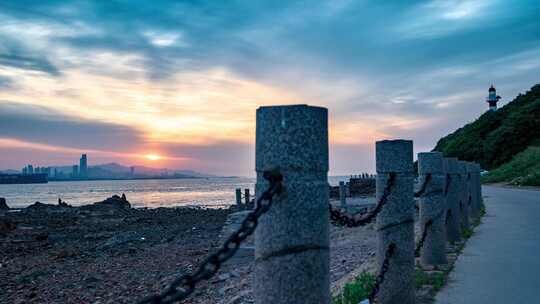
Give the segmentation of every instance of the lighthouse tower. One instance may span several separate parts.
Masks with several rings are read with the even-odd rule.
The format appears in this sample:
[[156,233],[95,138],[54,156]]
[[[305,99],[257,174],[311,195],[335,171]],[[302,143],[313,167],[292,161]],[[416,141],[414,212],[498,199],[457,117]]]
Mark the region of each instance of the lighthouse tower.
[[492,84],[488,91],[489,93],[487,98],[486,101],[489,105],[489,110],[492,111],[496,111],[497,109],[497,102],[502,98],[496,94],[496,90]]

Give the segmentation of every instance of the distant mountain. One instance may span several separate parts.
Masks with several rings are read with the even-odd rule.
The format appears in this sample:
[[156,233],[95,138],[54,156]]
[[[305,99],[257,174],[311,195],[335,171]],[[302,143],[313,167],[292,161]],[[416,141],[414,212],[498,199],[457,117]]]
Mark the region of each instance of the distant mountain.
[[[482,115],[475,121],[440,139],[433,150],[443,152],[445,156],[457,157],[464,160],[479,162],[484,169],[491,170],[499,167],[512,161],[518,154],[527,150],[526,154],[521,154],[512,164],[505,167],[506,173],[509,167],[517,167],[517,162],[526,159],[539,159],[531,156],[536,153],[537,149],[528,149],[529,147],[540,146],[540,84],[537,84],[524,94],[520,94],[511,102],[496,111],[488,111]],[[515,174],[506,174],[506,176],[514,176],[526,173],[522,171]],[[509,180],[500,180],[509,182]]]
[[89,166],[88,171],[89,177],[102,177],[106,176],[117,177],[129,176],[136,177],[163,176],[188,177],[204,178],[211,177],[216,177],[213,175],[205,174],[190,170],[174,170],[163,168],[154,168],[143,166],[133,166],[133,175],[131,175],[131,167],[121,165],[117,163],[108,163],[93,166]]
[[[112,178],[116,179],[133,178],[169,177],[180,178],[202,178],[217,177],[214,175],[206,174],[190,170],[180,170],[161,168],[154,168],[143,166],[133,166],[133,175],[130,166],[125,166],[114,162],[105,164],[91,165],[88,168],[88,177],[102,179]],[[57,174],[56,177],[62,179],[72,177],[73,166],[51,166],[51,171],[56,170]],[[0,173],[10,172],[10,174],[15,173],[20,173],[20,171],[12,170],[0,171]]]

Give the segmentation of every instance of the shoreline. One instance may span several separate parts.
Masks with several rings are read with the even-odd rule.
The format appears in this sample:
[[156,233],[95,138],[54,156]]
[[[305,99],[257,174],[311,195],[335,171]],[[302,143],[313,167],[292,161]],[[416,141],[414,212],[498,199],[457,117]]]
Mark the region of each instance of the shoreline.
[[138,177],[112,178],[114,177],[106,178],[62,178],[58,179],[56,178],[52,179],[48,179],[47,182],[39,183],[0,183],[0,185],[15,185],[38,184],[44,184],[58,182],[75,182],[98,181],[127,181],[134,180],[132,181],[147,180],[172,180],[195,179],[199,180],[220,179],[226,179],[245,178],[238,176],[186,176],[166,177],[152,176],[150,177]]

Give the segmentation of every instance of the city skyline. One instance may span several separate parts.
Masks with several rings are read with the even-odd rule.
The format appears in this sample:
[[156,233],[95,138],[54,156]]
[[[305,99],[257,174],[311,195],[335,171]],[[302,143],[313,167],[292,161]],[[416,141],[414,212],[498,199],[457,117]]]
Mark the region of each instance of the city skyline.
[[175,1],[90,2],[68,1],[45,1],[5,2],[0,8],[0,40],[0,169],[19,169],[33,159],[63,165],[84,153],[91,155],[94,163],[118,163],[176,169],[189,169],[212,174],[254,176],[255,111],[259,106],[300,103],[328,107],[330,117],[330,175],[342,175],[373,170],[375,140],[404,137],[415,141],[415,152],[431,150],[439,138],[481,115],[488,109],[485,99],[489,85],[496,85],[502,106],[537,83],[540,72],[540,21],[534,13],[540,9],[539,1],[445,1],[434,0],[392,3],[340,1],[321,1],[316,3],[290,2],[179,3]]

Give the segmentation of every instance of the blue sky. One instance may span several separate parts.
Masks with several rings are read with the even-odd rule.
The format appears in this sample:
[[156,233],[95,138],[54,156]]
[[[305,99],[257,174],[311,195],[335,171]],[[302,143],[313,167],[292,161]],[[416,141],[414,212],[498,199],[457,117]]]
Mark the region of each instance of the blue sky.
[[[0,168],[18,168],[27,163],[45,165],[74,163],[79,153],[88,151],[91,163],[108,161],[192,169],[223,174],[253,175],[255,110],[260,105],[305,103],[328,107],[330,112],[331,174],[347,174],[374,170],[374,140],[390,138],[414,139],[416,152],[430,150],[440,137],[481,115],[487,108],[484,98],[491,83],[496,85],[503,104],[540,81],[540,1],[532,1],[268,1],[43,1],[2,1],[0,12]],[[163,159],[151,163],[143,156],[149,153],[162,155]]]

